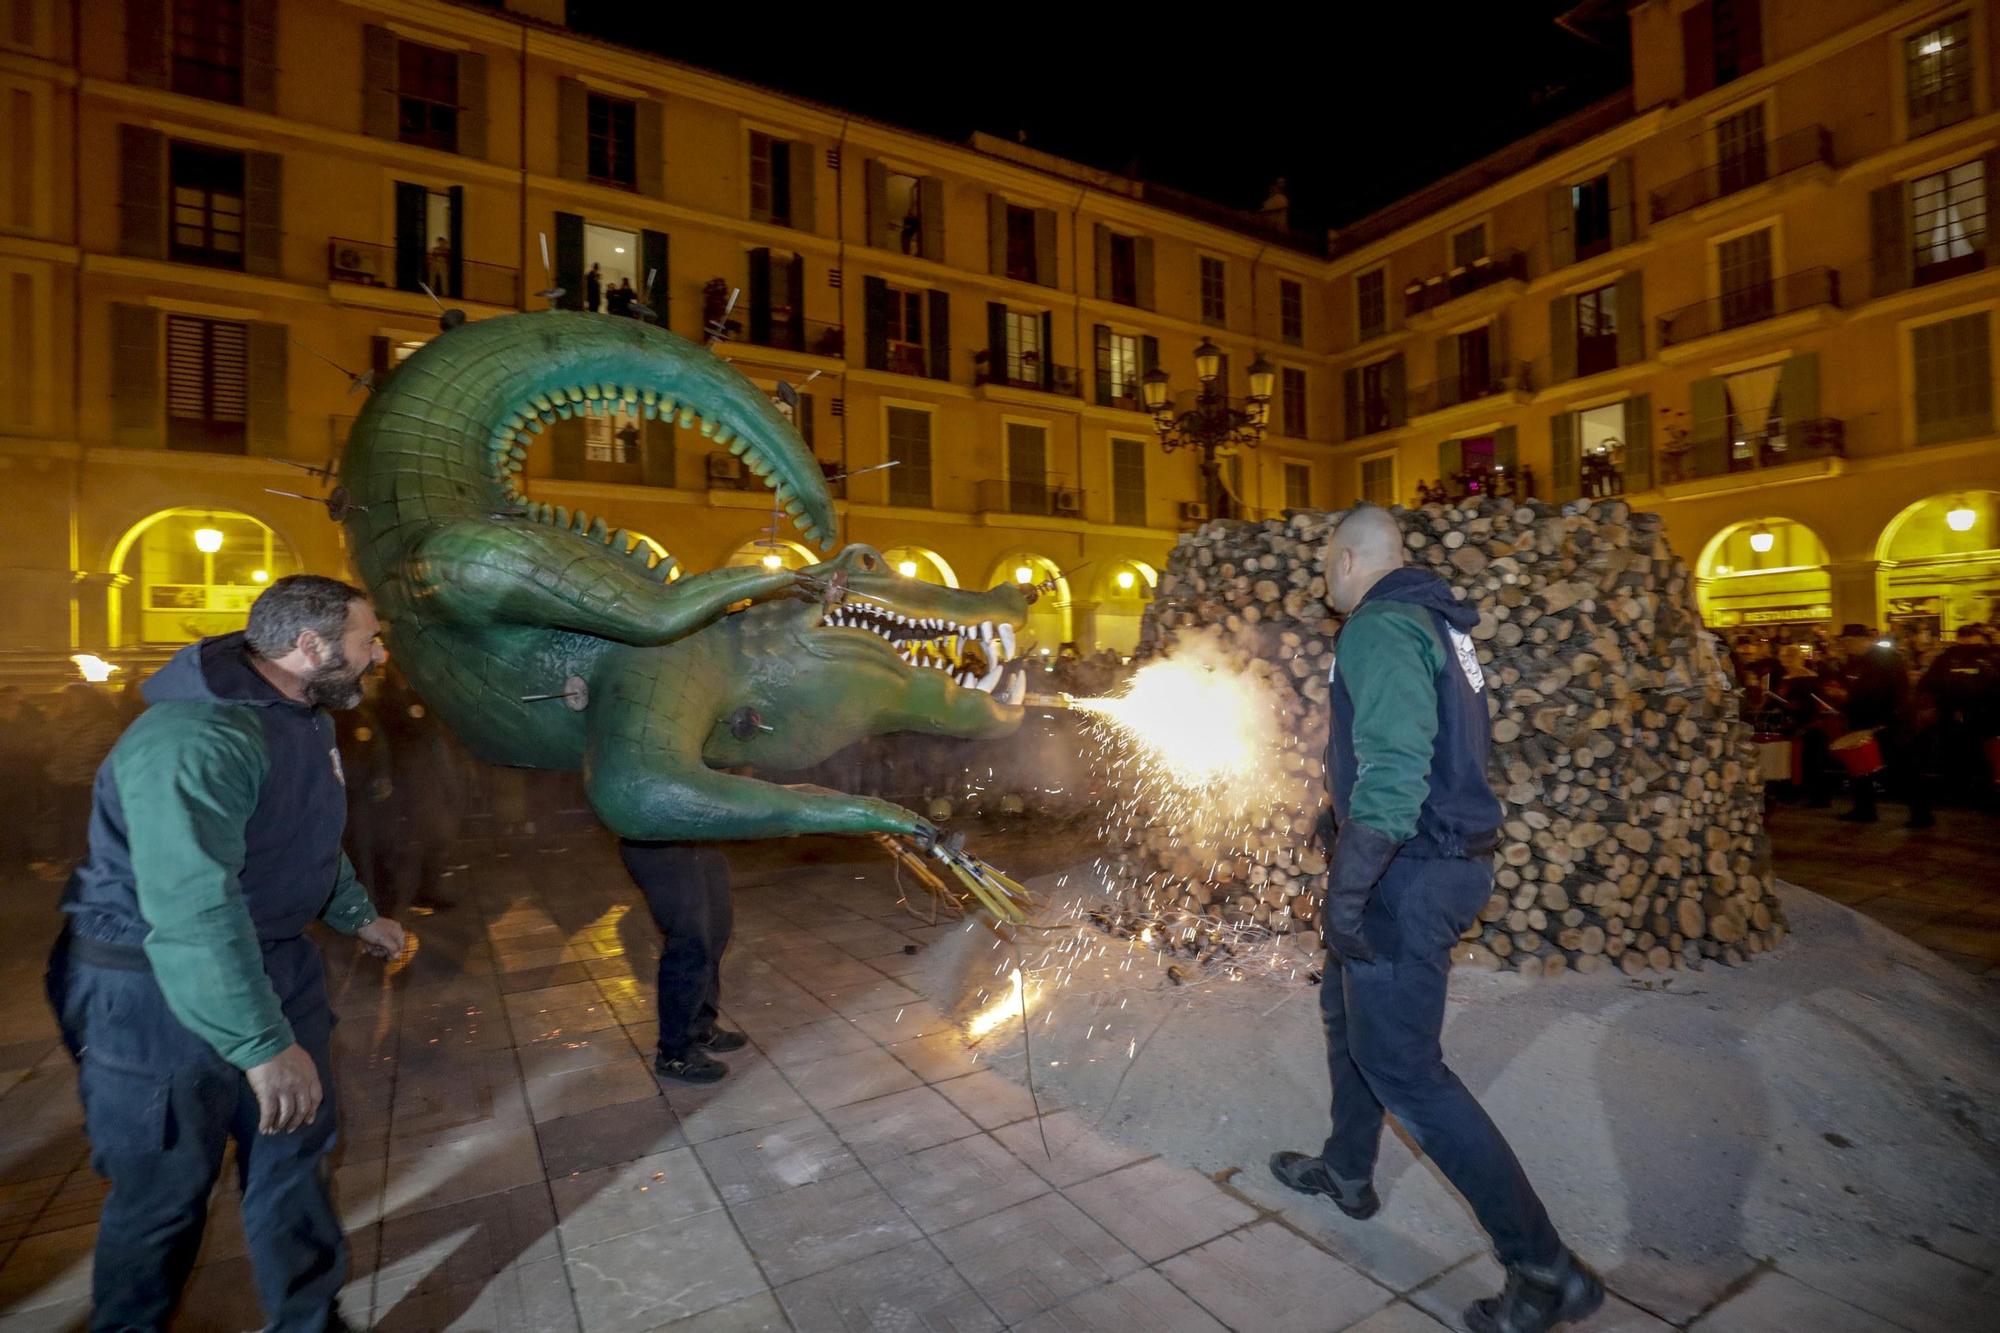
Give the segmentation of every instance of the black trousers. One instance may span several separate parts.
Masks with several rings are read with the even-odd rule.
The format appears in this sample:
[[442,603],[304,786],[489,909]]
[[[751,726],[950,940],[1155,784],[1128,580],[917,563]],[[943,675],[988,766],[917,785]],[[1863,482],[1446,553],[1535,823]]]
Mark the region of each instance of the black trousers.
[[664,936],[657,978],[660,1056],[669,1060],[684,1056],[697,1039],[713,1028],[718,1017],[719,965],[730,938],[734,918],[727,858],[714,847],[677,843],[645,843],[620,840],[620,858],[646,900],[650,913]]

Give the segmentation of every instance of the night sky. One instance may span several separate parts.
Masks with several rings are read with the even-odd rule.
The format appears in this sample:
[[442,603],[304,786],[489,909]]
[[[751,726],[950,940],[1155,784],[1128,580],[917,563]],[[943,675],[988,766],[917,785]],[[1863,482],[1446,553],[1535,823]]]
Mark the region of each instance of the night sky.
[[1310,25],[1274,18],[1270,5],[1216,6],[1206,42],[1194,40],[1203,27],[1165,5],[1105,7],[1106,15],[1078,16],[1081,6],[907,5],[905,23],[855,17],[879,12],[834,4],[801,11],[789,34],[772,31],[784,9],[745,6],[745,27],[717,25],[712,8],[602,0],[569,0],[571,25],[598,36],[955,141],[978,129],[1094,165],[1135,174],[1233,206],[1255,209],[1274,177],[1287,178],[1294,225],[1308,230],[1343,225],[1623,85],[1630,77],[1622,26],[1599,30],[1601,46],[1558,28],[1553,20],[1577,0],[1496,0],[1492,3],[1331,3]]

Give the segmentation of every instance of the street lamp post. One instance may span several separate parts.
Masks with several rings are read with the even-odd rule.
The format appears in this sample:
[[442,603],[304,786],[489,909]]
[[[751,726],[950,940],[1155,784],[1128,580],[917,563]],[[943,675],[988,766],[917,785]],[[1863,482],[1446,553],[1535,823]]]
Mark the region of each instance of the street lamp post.
[[1217,456],[1225,450],[1257,447],[1264,436],[1276,370],[1260,352],[1248,370],[1250,394],[1241,406],[1233,405],[1219,376],[1222,352],[1206,337],[1195,352],[1198,386],[1192,407],[1177,413],[1172,407],[1168,373],[1156,367],[1142,378],[1145,407],[1152,413],[1163,450],[1170,452],[1180,448],[1198,449],[1207,511],[1211,518],[1232,517],[1235,507],[1223,482]]

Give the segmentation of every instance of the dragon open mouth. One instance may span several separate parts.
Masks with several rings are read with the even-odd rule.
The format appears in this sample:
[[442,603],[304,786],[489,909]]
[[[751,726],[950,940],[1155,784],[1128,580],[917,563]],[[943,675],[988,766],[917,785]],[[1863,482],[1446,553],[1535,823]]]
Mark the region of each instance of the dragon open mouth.
[[882,639],[910,668],[943,672],[962,688],[981,690],[1003,704],[1020,705],[1026,694],[1026,664],[1015,659],[1016,641],[1013,625],[986,620],[966,625],[946,618],[911,616],[893,609],[848,602],[827,609],[821,627],[867,633]]

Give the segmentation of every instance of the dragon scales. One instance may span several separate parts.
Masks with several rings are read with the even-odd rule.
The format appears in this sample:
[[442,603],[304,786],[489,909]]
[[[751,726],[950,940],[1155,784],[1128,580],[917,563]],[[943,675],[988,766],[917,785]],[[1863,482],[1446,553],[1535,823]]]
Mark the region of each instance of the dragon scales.
[[[804,571],[730,567],[679,577],[673,562],[601,519],[526,498],[516,480],[535,436],[557,419],[616,411],[676,422],[740,456],[810,540],[829,550],[836,530],[835,508],[820,467],[786,418],[757,386],[705,348],[635,319],[550,310],[456,325],[411,356],[372,396],[355,423],[340,468],[337,501],[354,561],[375,600],[397,663],[449,727],[481,758],[494,764],[582,771],[591,805],[613,833],[638,840],[743,839],[806,833],[932,834],[919,816],[880,799],[771,783],[725,769],[803,769],[861,738],[906,730],[980,739],[1018,728],[1025,680],[1008,662],[1032,594],[1009,587],[974,593],[921,583],[889,571],[878,552],[858,544]],[[980,674],[960,664],[959,648],[975,645],[988,665]]]

